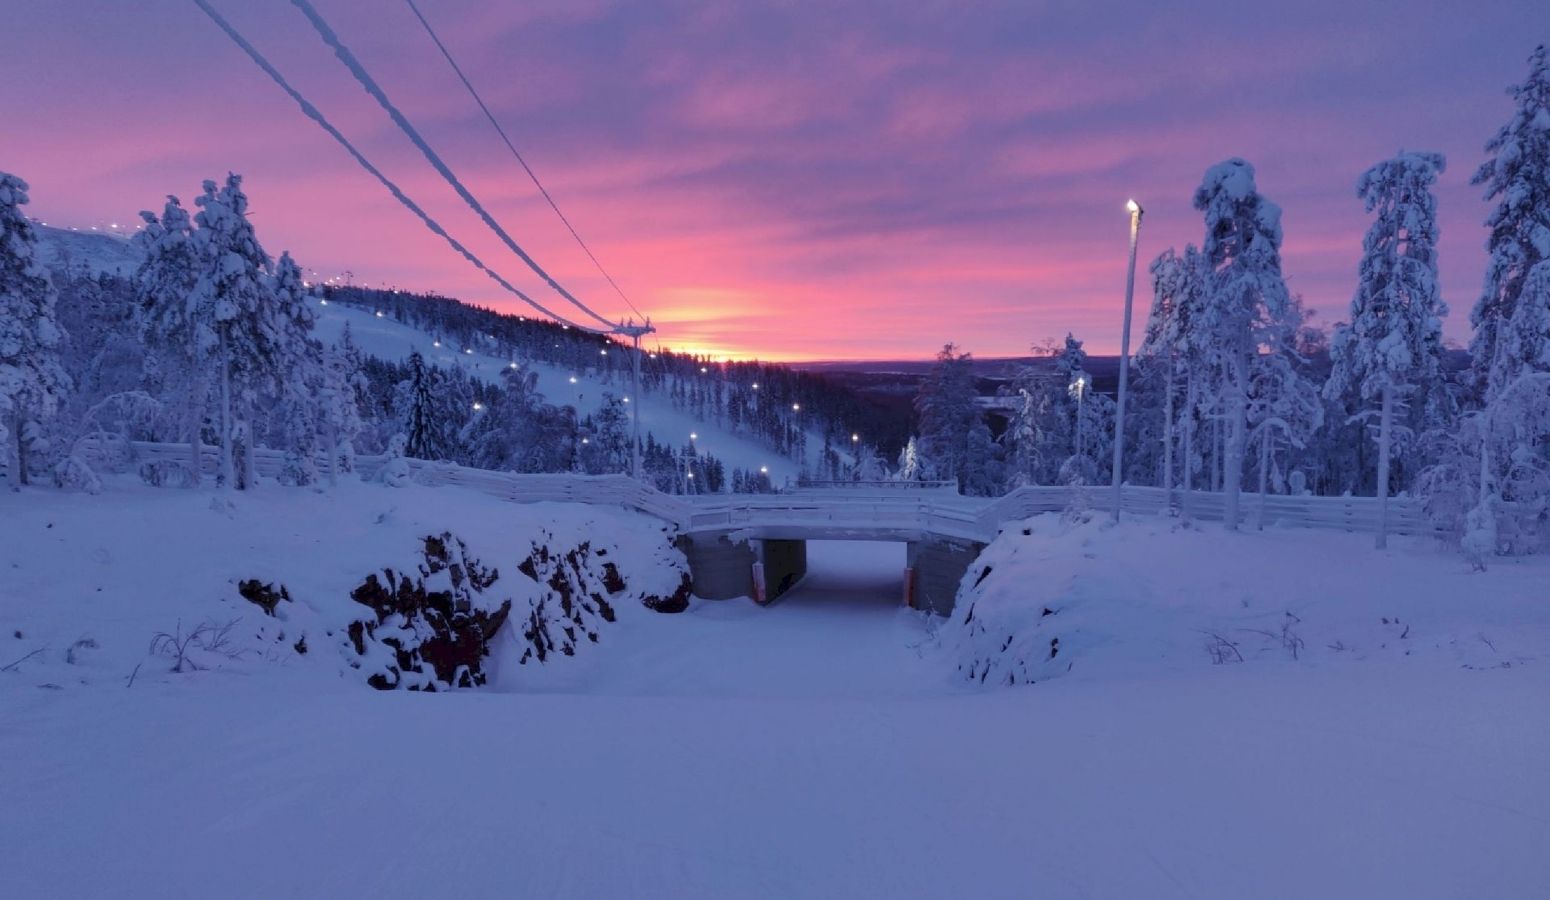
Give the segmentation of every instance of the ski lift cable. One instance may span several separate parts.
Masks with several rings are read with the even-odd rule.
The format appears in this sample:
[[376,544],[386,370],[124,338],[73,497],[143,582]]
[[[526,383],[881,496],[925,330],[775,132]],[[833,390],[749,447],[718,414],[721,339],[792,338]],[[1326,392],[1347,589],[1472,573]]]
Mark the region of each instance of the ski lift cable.
[[611,329],[615,327],[615,323],[590,308],[562,286],[519,246],[468,190],[395,105],[308,0],[292,0],[292,4],[304,14],[325,43],[364,88],[378,103],[438,172],[496,235],[557,293],[597,321]]
[[625,293],[579,234],[575,227],[560,209],[555,201],[489,109],[464,72],[421,11],[414,0],[405,0],[422,25],[425,31],[449,64],[500,138],[554,212],[608,283],[633,312],[643,320],[646,318]]
[[192,1],[283,90],[298,104],[302,112],[318,124],[346,150],[365,171],[377,178],[399,202],[420,218],[429,230],[446,240],[451,247],[502,287],[541,313],[568,327],[595,334],[605,334],[609,332],[576,323],[550,310],[513,285],[487,265],[453,237],[360,152],[326,117],[283,77],[277,69],[223,17],[205,0]]

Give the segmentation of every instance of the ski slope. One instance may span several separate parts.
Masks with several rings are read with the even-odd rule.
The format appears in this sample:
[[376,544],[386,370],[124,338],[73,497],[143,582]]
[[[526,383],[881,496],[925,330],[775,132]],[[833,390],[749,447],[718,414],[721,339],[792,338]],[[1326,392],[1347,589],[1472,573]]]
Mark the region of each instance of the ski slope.
[[[676,447],[689,442],[692,433],[698,448],[722,460],[727,467],[755,471],[768,466],[770,481],[777,486],[796,479],[801,465],[754,440],[735,434],[716,423],[703,421],[673,406],[668,398],[650,392],[638,400],[632,394],[629,373],[618,373],[612,382],[592,371],[570,371],[532,360],[518,360],[538,376],[538,390],[551,404],[574,406],[582,416],[599,408],[605,391],[639,404],[642,439],[650,431],[659,441]],[[365,353],[389,360],[402,360],[416,350],[428,361],[447,368],[462,368],[476,377],[494,383],[513,360],[490,355],[475,347],[453,346],[408,325],[369,311],[338,303],[319,305],[315,335],[326,343],[337,341],[348,323],[354,340]],[[821,446],[821,438],[809,440],[809,448]]]

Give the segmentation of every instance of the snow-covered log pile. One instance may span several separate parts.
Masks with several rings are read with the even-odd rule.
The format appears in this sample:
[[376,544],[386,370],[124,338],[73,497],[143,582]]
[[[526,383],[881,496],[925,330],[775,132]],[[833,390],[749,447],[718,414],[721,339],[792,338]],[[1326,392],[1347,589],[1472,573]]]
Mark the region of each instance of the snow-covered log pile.
[[1457,557],[1439,553],[1433,540],[1405,537],[1388,553],[1373,553],[1362,535],[1294,530],[1230,533],[1213,524],[1191,529],[1165,518],[1131,517],[1116,527],[1103,516],[1075,522],[1045,514],[1004,530],[964,575],[953,617],[937,634],[946,662],[963,678],[984,685],[1028,684],[1057,677],[1129,675],[1243,664],[1322,665],[1348,660],[1425,657],[1475,669],[1508,667],[1546,658],[1550,636],[1537,609],[1543,594],[1528,568],[1503,570],[1487,581]]

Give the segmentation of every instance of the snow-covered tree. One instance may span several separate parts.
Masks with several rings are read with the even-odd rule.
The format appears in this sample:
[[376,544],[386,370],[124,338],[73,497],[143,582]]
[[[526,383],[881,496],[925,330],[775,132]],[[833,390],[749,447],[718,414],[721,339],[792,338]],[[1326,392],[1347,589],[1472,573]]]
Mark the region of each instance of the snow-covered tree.
[[365,389],[365,379],[361,372],[360,359],[348,323],[339,342],[331,346],[325,354],[318,403],[324,438],[324,448],[328,453],[328,473],[331,484],[340,472],[349,472],[354,470],[355,439],[364,427],[361,412],[361,399]]
[[[259,243],[247,215],[248,202],[238,175],[230,174],[223,185],[207,179],[197,205],[195,240],[202,264],[189,305],[200,312],[201,323],[213,333],[220,395],[220,420],[221,478],[228,487],[252,487],[256,474],[251,469],[251,458],[256,438],[254,420],[260,393],[287,377],[283,367],[288,361],[279,350],[278,318],[273,315],[269,258]],[[246,464],[239,485],[234,456],[240,418]]]
[[937,356],[936,363],[922,384],[915,401],[920,431],[919,438],[920,450],[935,463],[940,477],[958,480],[961,491],[991,493],[999,482],[999,465],[993,440],[978,404],[970,354],[960,353],[954,345],[948,343]]
[[1237,157],[1209,168],[1194,196],[1194,206],[1204,213],[1206,226],[1203,254],[1211,269],[1206,305],[1202,308],[1199,328],[1219,366],[1221,379],[1216,391],[1224,428],[1222,453],[1226,527],[1234,530],[1238,526],[1241,486],[1248,435],[1248,409],[1256,361],[1261,347],[1277,343],[1292,305],[1281,272],[1279,251],[1282,238],[1279,207],[1258,194],[1252,165]]
[[1438,283],[1436,201],[1431,189],[1446,165],[1442,154],[1411,151],[1372,166],[1358,180],[1357,193],[1375,218],[1366,235],[1349,325],[1338,325],[1330,347],[1333,369],[1324,391],[1332,399],[1356,392],[1362,400],[1379,404],[1377,487],[1379,503],[1378,549],[1386,546],[1391,451],[1394,444],[1396,407],[1419,385],[1431,383],[1441,376],[1441,323],[1448,309],[1440,297]]
[[191,302],[201,267],[199,251],[193,241],[193,223],[176,196],[169,195],[160,217],[149,211],[140,212],[145,225],[134,239],[145,255],[134,276],[140,334],[146,348],[144,361],[146,386],[172,410],[176,430],[186,435],[190,445],[189,480],[196,487],[200,482],[202,433],[209,398],[215,337],[207,316]]
[[935,465],[921,450],[917,438],[911,435],[899,456],[897,475],[898,480],[910,482],[920,482],[933,480],[939,477]]
[[1473,176],[1472,183],[1485,186],[1485,198],[1497,204],[1487,219],[1489,260],[1481,296],[1470,315],[1475,334],[1470,348],[1477,386],[1490,396],[1498,395],[1506,384],[1491,377],[1498,356],[1498,333],[1514,315],[1531,269],[1550,257],[1550,48],[1540,44],[1530,56],[1530,72],[1524,83],[1508,88],[1516,106],[1511,119],[1486,143],[1490,157]]
[[5,461],[17,484],[27,484],[29,456],[46,451],[43,424],[56,412],[71,385],[60,363],[59,352],[65,337],[56,320],[54,286],[36,259],[36,237],[32,224],[20,210],[28,201],[28,185],[18,177],[0,171],[0,447],[0,461]]
[[[1533,266],[1525,279],[1512,315],[1499,323],[1498,347],[1490,372],[1489,384],[1503,388],[1515,382],[1523,374],[1536,371],[1550,371],[1550,259]],[[1492,400],[1497,390],[1490,395]]]
[[409,376],[398,385],[394,404],[398,417],[400,430],[406,438],[403,452],[408,457],[427,460],[444,460],[452,454],[454,435],[443,409],[445,393],[441,389],[444,381],[439,372],[425,363],[424,358],[416,351],[412,351],[407,362]]
[[[314,337],[316,293],[304,282],[301,271],[287,251],[275,263],[272,274],[264,280],[265,292],[260,299],[260,359],[265,367],[254,373],[254,417],[268,413],[271,419],[267,433],[269,447],[283,450],[297,465],[288,468],[290,483],[308,484],[315,480],[317,452],[325,446],[338,448],[323,434],[330,428],[324,419],[323,402],[327,377],[322,346]],[[331,480],[338,467],[329,467]]]

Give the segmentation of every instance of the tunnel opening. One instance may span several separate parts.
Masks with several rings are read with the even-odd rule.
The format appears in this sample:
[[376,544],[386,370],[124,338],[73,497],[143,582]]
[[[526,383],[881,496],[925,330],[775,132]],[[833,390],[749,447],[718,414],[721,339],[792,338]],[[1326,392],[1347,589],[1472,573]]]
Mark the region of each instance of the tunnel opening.
[[[781,582],[771,586],[770,601],[783,606],[841,608],[857,612],[894,610],[904,605],[905,574],[908,546],[902,542],[847,540],[815,540],[801,543],[805,545],[805,572],[775,591]],[[792,571],[781,572],[781,581],[792,579]]]

